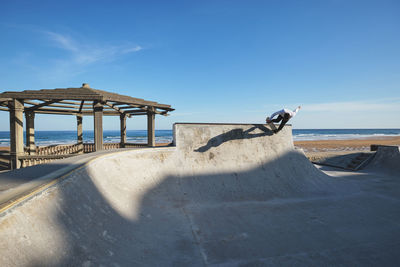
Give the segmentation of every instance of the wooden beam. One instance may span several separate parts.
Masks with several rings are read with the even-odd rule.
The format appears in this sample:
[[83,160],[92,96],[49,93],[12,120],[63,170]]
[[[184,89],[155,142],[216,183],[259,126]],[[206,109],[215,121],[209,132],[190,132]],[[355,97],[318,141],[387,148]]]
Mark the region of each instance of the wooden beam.
[[77,109],[78,111],[79,106],[75,105],[77,106],[71,105],[61,105],[55,104],[51,104],[47,107],[63,108],[72,109]]
[[125,114],[121,114],[120,117],[120,133],[121,137],[120,144],[121,142],[121,147],[124,148],[127,141],[126,136],[126,121],[127,115]]
[[[105,106],[106,105],[115,110],[121,114],[125,114],[123,115],[127,114],[125,112],[120,110],[121,109],[113,104],[108,104],[110,103],[105,102]],[[130,119],[131,115],[128,114],[127,115]]]
[[5,92],[1,94],[5,97],[16,99],[20,98],[30,100],[40,99],[63,100],[74,100],[79,101],[84,100],[99,101],[103,101],[103,96],[95,93],[81,93],[75,90],[67,91],[56,93],[52,90],[48,91],[44,90],[43,91],[39,90],[28,90],[30,91],[14,92]]
[[126,110],[123,112],[127,113],[131,114],[129,113],[135,113],[146,112],[149,110],[146,108],[144,109],[138,109]]
[[171,107],[171,105],[159,104],[158,103],[154,105],[151,105],[156,108],[165,109],[172,109],[173,110]]
[[48,106],[50,104],[57,102],[57,100],[49,100],[51,101],[46,101],[40,104],[24,109],[27,111],[31,111],[41,108],[39,107]]
[[23,112],[24,106],[22,100],[14,99],[9,101],[9,105],[10,113],[9,111],[10,119],[10,147],[11,165],[11,169],[17,169],[21,167],[21,164],[18,157],[24,155],[23,130]]
[[[128,110],[126,111],[125,112],[125,113],[135,115],[137,113],[147,112],[147,110]],[[165,114],[166,111],[160,112],[162,111],[157,111],[157,110],[153,108],[154,109],[151,109],[153,113],[162,115],[166,115]]]
[[149,101],[139,98],[136,98],[132,97],[104,91],[100,90],[96,90],[98,93],[102,95],[103,99],[103,101],[107,101],[120,102],[128,104],[151,105],[156,104],[157,104],[157,102]]
[[83,119],[82,114],[78,114],[76,118],[77,118],[77,138],[78,150],[78,154],[83,154],[84,150],[83,141],[83,126],[82,128]]
[[[79,111],[79,109],[71,109],[53,108],[55,109],[47,108],[41,108],[37,110],[34,111],[39,113],[39,112],[43,113],[47,112],[51,112],[58,113],[56,112],[64,113],[77,114],[75,113],[84,113],[84,112],[93,114],[93,109],[84,109],[80,112]],[[117,113],[116,113],[117,115],[119,114]]]
[[51,99],[64,100],[74,100],[79,101],[83,100],[94,101],[101,101],[104,99],[100,96],[94,95],[80,95],[73,93],[69,94],[66,94],[58,96],[54,96],[50,94],[42,95],[33,95],[29,98],[32,99],[47,98]]
[[[57,115],[68,115],[68,116],[72,115],[76,115],[78,113],[74,113],[58,112],[43,112],[39,110],[34,113],[38,114],[42,114]],[[91,113],[90,115],[92,115]]]
[[35,111],[38,113],[44,113],[48,112],[59,113],[64,113],[75,114],[78,112],[75,110],[59,109],[42,108]]
[[175,110],[169,105],[159,104],[156,102],[151,102],[146,105],[140,104],[134,104],[127,102],[115,102],[114,106],[115,105],[126,105],[118,108],[121,108],[119,109],[136,108],[143,108],[147,106],[148,107],[152,107],[166,110],[171,111]]
[[156,110],[155,113],[156,114],[157,114],[165,116],[169,116],[168,111],[164,110],[166,111],[160,111]]
[[[77,105],[64,105],[54,104],[50,104],[45,107],[53,108],[51,107],[58,108],[66,108],[67,110],[71,110],[75,109],[78,110],[79,106]],[[30,109],[33,107],[27,107],[26,110],[38,110],[43,108],[41,107],[40,107],[37,109]]]
[[28,154],[31,155],[35,155],[36,153],[35,136],[34,123],[35,115],[34,111],[26,111],[25,113],[26,129],[25,134],[26,132],[26,146],[28,149]]
[[129,114],[132,116],[140,116],[147,115],[147,112],[145,112],[141,113]]
[[118,107],[121,109],[138,108],[144,108],[147,106],[141,105],[136,105],[130,104],[132,105],[127,105],[126,103],[122,103],[118,105],[126,105],[124,106]]
[[79,112],[80,113],[81,112],[85,101],[83,100],[82,99],[79,109],[78,113]]
[[[75,105],[79,105],[83,102],[81,101],[73,101],[75,102],[71,101],[62,100],[58,102],[60,103],[67,104]],[[84,106],[88,106],[92,107],[92,103],[84,103]],[[82,101],[85,102],[85,100]]]
[[155,114],[152,109],[147,112],[147,126],[148,142],[148,146],[151,147],[155,147]]
[[103,104],[100,102],[95,102],[93,103],[94,123],[94,135],[95,151],[98,151],[103,150]]
[[[84,116],[93,116],[93,111],[83,111],[79,113],[76,111],[65,112],[59,111],[49,111],[47,110],[43,111],[40,109],[34,112],[37,114],[44,114],[63,115],[75,115],[80,114]],[[118,116],[121,114],[117,112],[111,112],[103,111],[103,116]],[[147,114],[142,114],[145,115]]]

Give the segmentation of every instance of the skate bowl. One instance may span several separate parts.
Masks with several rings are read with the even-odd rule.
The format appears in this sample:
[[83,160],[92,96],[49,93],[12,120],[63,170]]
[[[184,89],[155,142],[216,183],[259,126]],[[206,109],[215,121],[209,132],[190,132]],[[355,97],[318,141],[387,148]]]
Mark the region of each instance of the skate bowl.
[[376,172],[381,172],[399,177],[400,177],[400,155],[399,146],[377,146],[377,150],[375,155],[371,162],[368,166],[368,170]]
[[174,146],[162,148],[138,149],[103,155],[70,173],[60,181],[2,212],[0,219],[0,265],[5,266],[229,266],[302,265],[306,266],[337,265],[390,265],[400,262],[399,249],[399,200],[380,197],[378,192],[363,191],[360,181],[325,175],[311,164],[301,151],[294,149],[290,125],[275,135],[267,125],[239,124],[174,124]]

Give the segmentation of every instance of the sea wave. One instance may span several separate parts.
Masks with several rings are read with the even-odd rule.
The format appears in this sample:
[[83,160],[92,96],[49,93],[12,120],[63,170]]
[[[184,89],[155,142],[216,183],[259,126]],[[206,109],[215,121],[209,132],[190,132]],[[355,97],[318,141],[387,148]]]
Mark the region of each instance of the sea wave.
[[296,141],[303,141],[324,140],[341,140],[360,139],[368,138],[381,137],[393,137],[400,136],[400,134],[382,134],[379,133],[375,134],[293,134],[293,140]]

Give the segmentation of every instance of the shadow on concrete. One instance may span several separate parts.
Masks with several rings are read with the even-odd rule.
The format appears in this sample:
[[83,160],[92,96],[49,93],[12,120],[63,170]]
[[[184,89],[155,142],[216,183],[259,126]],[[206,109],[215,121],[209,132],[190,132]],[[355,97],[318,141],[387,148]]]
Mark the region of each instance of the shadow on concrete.
[[[249,129],[245,131],[242,129],[238,128],[219,135],[212,138],[207,142],[207,144],[193,151],[198,152],[205,152],[209,150],[209,149],[213,147],[217,147],[223,143],[228,141],[242,139],[248,139],[260,137],[265,136],[271,136],[274,134],[272,130],[269,129],[263,125],[259,124],[255,124],[254,126]],[[257,129],[263,130],[262,131],[262,133],[250,133]]]
[[[400,261],[400,256],[397,252],[400,247],[398,225],[393,216],[398,219],[399,202],[388,201],[374,202],[368,206],[365,199],[344,198],[354,192],[347,181],[334,179],[321,173],[310,164],[295,166],[292,161],[298,159],[298,154],[290,152],[273,161],[262,164],[248,171],[184,176],[169,175],[144,192],[138,203],[132,203],[133,196],[128,196],[126,205],[138,208],[131,211],[132,216],[122,215],[99,189],[98,182],[94,183],[86,169],[81,169],[59,187],[61,197],[55,214],[59,231],[65,244],[63,251],[58,251],[60,260],[51,263],[40,257],[31,260],[31,266],[200,266],[217,264],[254,266],[258,265],[360,265],[369,264],[390,265]],[[107,191],[117,179],[139,179],[133,174],[129,177],[115,178],[119,173],[110,174],[104,171],[104,176],[97,179],[108,179]],[[132,168],[123,164],[115,167],[120,170]]]
[[[86,167],[75,172],[57,187],[58,197],[51,198],[52,194],[33,200],[42,208],[49,208],[48,215],[40,218],[27,218],[28,222],[23,225],[8,226],[17,234],[9,243],[16,242],[25,258],[29,258],[29,266],[203,266],[223,264],[230,266],[300,265],[305,266],[338,265],[395,265],[400,262],[400,256],[397,252],[400,248],[399,214],[400,202],[380,197],[365,196],[358,191],[350,180],[332,178],[320,172],[305,158],[294,152],[289,152],[274,160],[263,163],[252,169],[240,172],[227,172],[214,174],[172,175],[165,176],[151,186],[142,186],[137,181],[144,182],[142,174],[126,173],[135,162],[109,160],[102,177],[91,178],[91,173]],[[51,247],[28,248],[27,242],[17,243],[32,235],[39,235],[35,230],[38,224],[45,224],[58,234],[41,238],[63,242],[61,251]],[[5,255],[7,247],[1,252],[2,262],[7,256],[11,262],[17,262],[16,255]],[[143,194],[139,197],[132,195],[137,186],[143,188]],[[127,200],[118,207],[114,202],[122,196]],[[124,207],[131,207],[129,214],[119,211]],[[98,181],[108,181],[101,188]],[[107,197],[104,191],[116,193]],[[398,179],[390,182],[400,185]],[[368,186],[368,190],[374,191],[373,186]],[[158,176],[153,174],[150,181]],[[378,193],[386,194],[384,189]],[[23,206],[17,208],[23,210]]]
[[[88,153],[84,154],[76,155],[62,159],[58,159],[51,162],[35,165],[13,170],[7,170],[0,173],[0,192],[5,190],[19,186],[31,181],[35,181],[44,177],[54,174],[55,178],[60,173],[65,173],[70,171],[81,166],[91,159],[103,154],[111,153],[115,152],[119,150],[130,150],[129,148],[127,149],[103,150],[98,152]],[[46,180],[44,178],[44,183]]]
[[9,160],[8,158],[4,158],[0,157],[0,172],[8,171],[10,169],[10,165]]
[[69,163],[61,164],[63,163],[47,163],[49,164],[44,164],[32,166],[10,171],[0,172],[0,191],[6,190],[37,179],[45,176],[46,175],[66,167],[72,167],[70,166],[78,167],[79,165],[75,166]]
[[339,155],[330,155],[323,157],[312,159],[310,160],[315,164],[321,165],[323,166],[327,166],[344,169],[349,170],[358,170],[358,167],[362,168],[361,164],[365,164],[367,160],[371,158],[371,156],[375,153],[367,152],[354,152],[356,153],[351,153]]

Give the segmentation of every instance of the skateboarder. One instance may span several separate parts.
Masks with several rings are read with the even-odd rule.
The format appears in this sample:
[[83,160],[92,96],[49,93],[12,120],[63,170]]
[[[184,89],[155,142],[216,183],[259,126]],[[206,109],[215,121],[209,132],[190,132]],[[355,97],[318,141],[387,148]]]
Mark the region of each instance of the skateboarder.
[[[276,133],[279,132],[289,120],[290,119],[295,116],[301,107],[302,106],[298,106],[295,110],[291,111],[293,110],[285,109],[285,108],[274,113],[269,117],[266,118],[266,122],[269,123],[275,122],[276,123],[282,121],[278,129],[273,130],[275,134]],[[277,115],[279,116],[275,119],[272,119]]]

